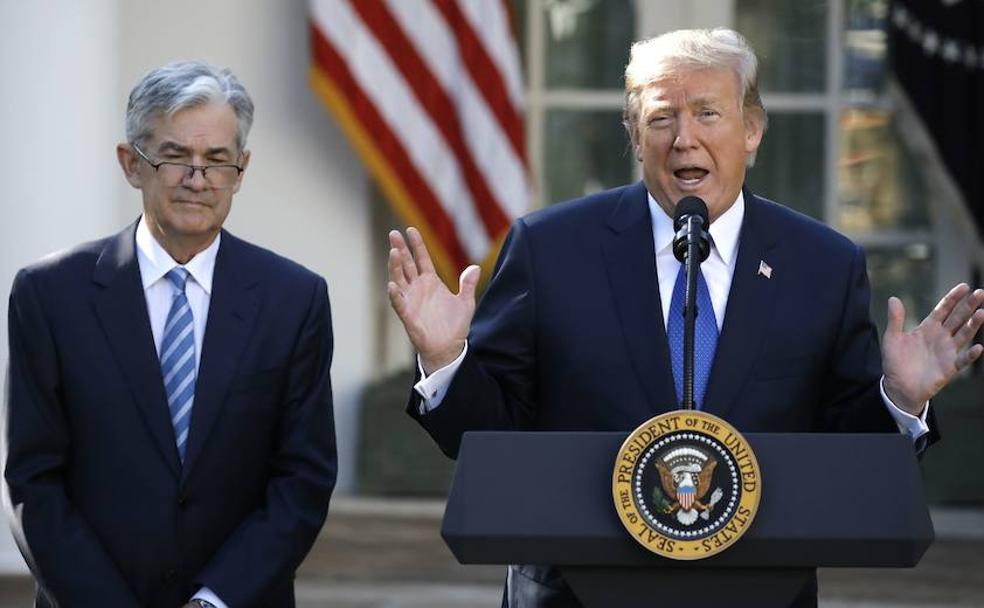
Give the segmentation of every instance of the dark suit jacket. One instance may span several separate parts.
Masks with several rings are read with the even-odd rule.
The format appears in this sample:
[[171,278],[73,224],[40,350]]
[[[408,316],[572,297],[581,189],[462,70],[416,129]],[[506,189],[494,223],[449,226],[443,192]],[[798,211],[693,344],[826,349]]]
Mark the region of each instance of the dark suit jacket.
[[179,607],[201,586],[207,586],[231,606],[293,606],[293,574],[321,529],[337,473],[329,370],[333,343],[325,281],[297,264],[224,233],[218,253],[184,466],[179,460],[136,259],[134,225],[117,235],[44,260],[18,273],[10,298],[10,358],[4,419],[5,491],[14,535],[39,585],[38,606]]
[[[468,352],[440,406],[424,416],[418,413],[419,398],[413,394],[408,409],[447,454],[455,458],[464,430],[629,431],[652,416],[678,408],[659,293],[651,219],[644,184],[638,183],[542,210],[514,223],[472,324]],[[862,250],[827,226],[746,191],[737,263],[703,409],[724,418],[743,432],[898,432],[880,397],[881,356],[875,329],[869,318],[870,293]],[[762,260],[773,269],[771,279],[757,273]]]

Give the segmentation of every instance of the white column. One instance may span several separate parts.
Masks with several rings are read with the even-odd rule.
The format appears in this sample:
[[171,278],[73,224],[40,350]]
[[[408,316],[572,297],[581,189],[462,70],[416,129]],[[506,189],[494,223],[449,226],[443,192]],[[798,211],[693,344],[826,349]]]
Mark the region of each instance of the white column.
[[[8,350],[7,311],[9,289],[16,271],[46,254],[111,232],[118,222],[116,209],[117,175],[114,147],[123,124],[117,92],[118,34],[118,0],[52,0],[34,3],[4,0],[0,2],[0,76],[3,82],[4,111],[0,113],[0,131],[5,139],[0,151],[0,274],[2,293],[0,332],[0,366],[6,371]],[[27,572],[5,524],[0,527],[0,572]]]

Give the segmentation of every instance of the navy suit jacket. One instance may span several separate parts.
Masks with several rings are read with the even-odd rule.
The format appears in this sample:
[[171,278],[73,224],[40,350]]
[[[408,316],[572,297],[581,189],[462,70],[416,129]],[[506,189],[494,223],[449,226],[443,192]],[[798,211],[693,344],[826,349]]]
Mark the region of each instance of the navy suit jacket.
[[10,356],[4,417],[5,488],[11,529],[38,583],[38,606],[179,607],[201,586],[209,587],[230,606],[293,606],[293,574],[321,529],[337,473],[329,370],[333,346],[326,282],[299,265],[223,232],[217,257],[185,463],[179,460],[139,273],[133,225],[117,235],[49,258],[18,273],[10,298]]
[[[514,222],[492,278],[473,320],[467,354],[440,406],[424,416],[418,413],[419,398],[413,396],[408,409],[449,456],[455,456],[464,430],[559,430],[628,431],[652,416],[678,407],[660,301],[651,220],[644,184],[637,183],[545,209]],[[827,226],[746,191],[737,263],[703,409],[726,419],[743,432],[898,432],[880,397],[881,356],[875,328],[869,317],[870,292],[862,249]],[[757,272],[763,260],[773,269],[771,279]]]

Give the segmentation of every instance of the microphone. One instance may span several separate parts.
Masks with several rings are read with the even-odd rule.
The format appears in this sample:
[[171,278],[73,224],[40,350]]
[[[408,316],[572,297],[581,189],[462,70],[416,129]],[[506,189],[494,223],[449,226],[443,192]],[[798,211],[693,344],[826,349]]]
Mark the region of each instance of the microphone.
[[673,251],[676,258],[682,263],[686,263],[690,244],[696,244],[699,257],[698,264],[706,259],[709,254],[709,236],[707,230],[709,223],[708,209],[704,201],[697,196],[689,196],[680,200],[675,207],[674,220],[674,226],[675,234],[673,242]]
[[685,265],[686,279],[684,314],[683,381],[682,409],[689,410],[694,409],[694,356],[695,322],[698,313],[696,304],[697,280],[700,265],[709,255],[710,244],[707,229],[709,222],[707,206],[703,200],[694,196],[689,196],[680,200],[675,207],[674,222],[675,236],[673,242],[674,256]]

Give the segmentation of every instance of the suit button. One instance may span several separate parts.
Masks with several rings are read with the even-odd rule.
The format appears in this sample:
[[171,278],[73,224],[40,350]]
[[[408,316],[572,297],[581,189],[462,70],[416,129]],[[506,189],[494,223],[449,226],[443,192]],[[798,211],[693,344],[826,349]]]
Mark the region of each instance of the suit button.
[[178,504],[179,508],[183,510],[187,508],[188,502],[187,498],[185,496],[181,496],[178,500]]
[[177,571],[175,569],[171,569],[166,572],[165,577],[165,581],[169,582],[175,579],[177,575]]

